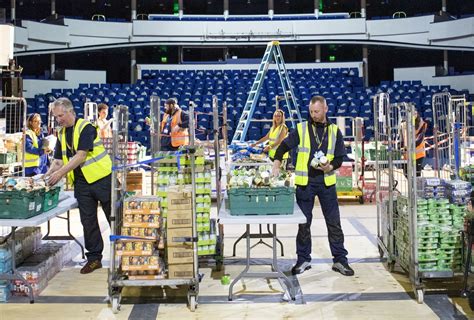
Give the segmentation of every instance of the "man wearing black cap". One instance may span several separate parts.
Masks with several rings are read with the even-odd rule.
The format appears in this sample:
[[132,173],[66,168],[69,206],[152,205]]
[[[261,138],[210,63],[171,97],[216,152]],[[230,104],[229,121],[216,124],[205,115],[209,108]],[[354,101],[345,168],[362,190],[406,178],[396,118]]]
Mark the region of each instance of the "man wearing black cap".
[[181,110],[177,103],[176,99],[171,98],[165,101],[165,112],[161,124],[161,138],[160,142],[162,151],[172,151],[176,150],[181,146],[189,144],[189,131],[188,133],[189,118],[187,113]]

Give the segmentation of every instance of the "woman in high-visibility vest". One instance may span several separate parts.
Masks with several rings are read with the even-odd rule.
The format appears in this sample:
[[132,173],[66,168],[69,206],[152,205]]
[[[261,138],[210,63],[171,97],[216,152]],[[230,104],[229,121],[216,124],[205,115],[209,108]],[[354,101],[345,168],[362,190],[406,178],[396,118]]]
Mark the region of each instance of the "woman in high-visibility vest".
[[[263,151],[268,153],[269,157],[273,162],[276,150],[281,143],[287,136],[288,132],[288,128],[285,123],[285,116],[283,110],[277,109],[273,115],[272,126],[267,134],[256,142],[249,146],[253,147],[268,140],[268,144],[264,147]],[[284,168],[286,167],[285,163],[289,156],[286,152],[283,158],[282,167]]]
[[27,128],[25,136],[25,176],[33,176],[37,174],[46,173],[48,165],[48,154],[50,151],[47,145],[47,140],[44,140],[44,136],[41,131],[41,118],[39,114],[35,113],[29,115],[27,119]]

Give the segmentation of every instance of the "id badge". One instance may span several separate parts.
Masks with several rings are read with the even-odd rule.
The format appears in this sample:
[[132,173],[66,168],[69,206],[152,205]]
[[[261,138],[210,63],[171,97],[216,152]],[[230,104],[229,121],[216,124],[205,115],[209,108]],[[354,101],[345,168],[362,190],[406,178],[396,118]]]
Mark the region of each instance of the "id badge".
[[166,134],[168,133],[168,129],[167,128],[163,130],[163,133]]

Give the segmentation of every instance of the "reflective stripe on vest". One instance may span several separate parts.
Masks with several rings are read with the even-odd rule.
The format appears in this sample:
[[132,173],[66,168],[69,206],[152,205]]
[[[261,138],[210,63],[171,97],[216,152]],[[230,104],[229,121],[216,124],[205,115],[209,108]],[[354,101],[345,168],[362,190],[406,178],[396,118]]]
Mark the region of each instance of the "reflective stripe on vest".
[[[173,128],[178,125],[181,124],[181,114],[182,110],[178,109],[174,114],[172,117],[171,124],[170,132],[171,142],[171,146],[176,147],[190,144],[189,143],[189,133],[187,128],[185,129],[180,130],[176,132],[173,132]],[[164,128],[168,119],[169,115],[165,113],[161,124],[161,130],[162,132]]]
[[[330,124],[328,130],[328,149],[326,155],[327,158],[330,163],[334,158],[334,155],[338,129],[337,125],[333,124]],[[336,184],[336,174],[334,170],[333,170],[328,173],[325,173],[324,176],[325,185],[330,186]]]
[[[88,151],[85,161],[79,166],[87,182],[92,183],[101,179],[109,175],[112,171],[112,162],[105,149],[100,138],[98,129],[96,127],[97,135],[94,141],[94,147],[92,151]],[[80,135],[82,131],[89,122],[83,119],[78,119],[73,130],[73,144],[74,150],[77,150]],[[61,142],[63,164],[65,165],[69,162],[69,158],[67,156],[67,150],[65,128],[63,128],[59,134],[59,138]],[[67,173],[67,176],[71,185],[74,181],[74,169]]]
[[[269,150],[269,156],[270,158],[274,158],[277,149],[279,145],[276,145],[276,142],[280,136],[281,133],[284,128],[287,128],[285,124],[283,124],[274,129],[273,125],[270,130],[269,137],[269,145],[273,147]],[[289,155],[289,153],[288,152],[283,155],[283,159],[288,159]]]
[[[39,155],[34,154],[27,152],[25,154],[25,168],[38,167],[40,162],[40,158]],[[38,139],[37,135],[31,130],[29,128],[26,132],[26,136],[27,135],[31,138],[33,147],[38,149]]]
[[310,150],[311,149],[310,140],[308,129],[308,122],[297,123],[297,129],[299,137],[299,143],[297,153],[297,160],[295,168],[295,185],[306,186],[308,183],[308,166]]
[[[297,160],[295,170],[295,185],[306,186],[308,183],[308,176],[310,152],[311,146],[308,126],[308,122],[304,122],[297,125],[297,129],[300,142],[298,148]],[[337,138],[338,127],[334,124],[330,124],[328,127],[328,149],[326,155],[328,161],[332,161],[334,157],[335,146]],[[334,170],[324,175],[325,186],[330,186],[336,184],[336,176]]]

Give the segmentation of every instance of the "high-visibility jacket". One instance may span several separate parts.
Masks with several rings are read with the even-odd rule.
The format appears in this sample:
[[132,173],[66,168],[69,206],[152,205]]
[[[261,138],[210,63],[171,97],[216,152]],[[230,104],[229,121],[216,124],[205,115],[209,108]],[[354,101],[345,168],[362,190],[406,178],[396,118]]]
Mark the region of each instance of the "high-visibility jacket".
[[[96,127],[97,135],[94,141],[93,150],[88,152],[85,161],[79,166],[86,180],[89,184],[99,180],[111,174],[112,170],[112,162],[100,138],[98,129]],[[79,142],[79,138],[82,131],[90,122],[83,119],[78,119],[74,126],[73,133],[73,149],[77,150]],[[67,154],[66,132],[66,128],[63,128],[59,133],[59,138],[61,143],[62,159],[65,166],[69,161]],[[68,179],[71,184],[74,183],[74,170],[70,170],[67,174]]]
[[[25,168],[38,167],[40,163],[40,159],[39,155],[31,153],[25,152]],[[33,147],[37,149],[39,145],[38,142],[38,138],[35,132],[30,129],[29,128],[26,132],[26,136],[27,135],[31,138]]]
[[[277,141],[281,133],[284,129],[288,130],[286,124],[282,124],[275,128],[273,126],[270,130],[269,137],[269,146],[270,144],[271,148],[269,151],[269,157],[273,159],[275,155],[278,145],[276,145],[276,141]],[[283,155],[283,159],[288,159],[289,155],[289,153],[288,152]]]
[[[179,130],[175,132],[173,132],[173,128],[176,126],[181,124],[181,113],[182,111],[183,110],[179,109],[172,115],[170,135],[171,139],[171,144],[173,147],[177,147],[190,144],[189,143],[189,134],[188,129]],[[166,112],[163,117],[163,119],[161,123],[161,132],[163,132],[169,116]]]
[[[295,170],[295,184],[301,186],[306,186],[308,182],[309,163],[311,148],[311,144],[309,132],[310,128],[309,127],[310,125],[307,121],[297,124],[297,129],[299,137],[299,141],[297,159]],[[330,124],[327,131],[328,137],[328,146],[326,154],[326,157],[330,163],[334,158],[334,154],[337,137],[338,127],[334,124]],[[326,186],[331,186],[336,184],[336,175],[333,169],[333,171],[324,174],[324,181]]]
[[[424,138],[415,148],[416,159],[424,158],[426,156],[425,147],[425,143]],[[418,128],[415,132],[415,138],[426,129],[427,123],[422,120],[420,120],[420,124]]]

